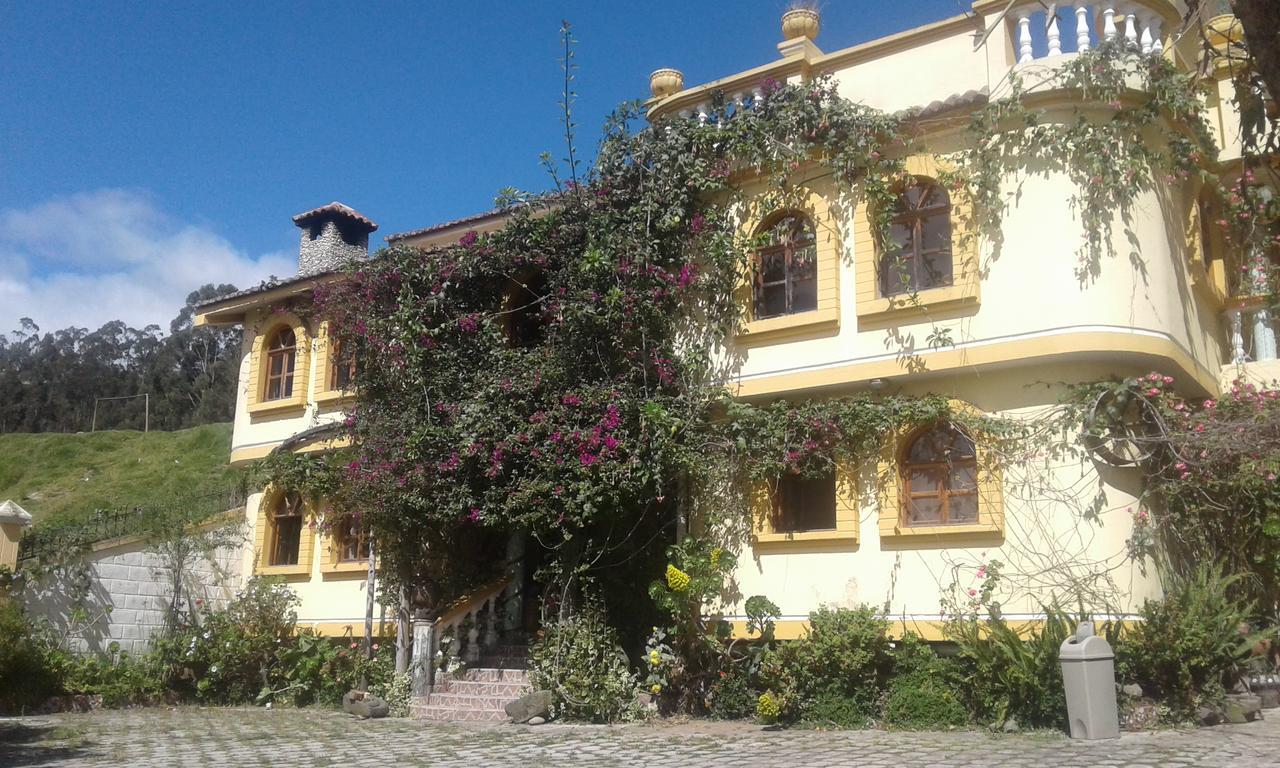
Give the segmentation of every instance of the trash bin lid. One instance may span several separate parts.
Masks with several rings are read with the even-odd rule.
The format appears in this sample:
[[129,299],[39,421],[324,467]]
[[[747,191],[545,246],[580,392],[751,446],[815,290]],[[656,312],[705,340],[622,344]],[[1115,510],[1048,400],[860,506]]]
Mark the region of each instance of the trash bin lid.
[[1082,638],[1077,635],[1072,635],[1063,642],[1060,648],[1060,660],[1065,661],[1082,661],[1098,659],[1114,659],[1114,651],[1103,637],[1097,636],[1087,636]]

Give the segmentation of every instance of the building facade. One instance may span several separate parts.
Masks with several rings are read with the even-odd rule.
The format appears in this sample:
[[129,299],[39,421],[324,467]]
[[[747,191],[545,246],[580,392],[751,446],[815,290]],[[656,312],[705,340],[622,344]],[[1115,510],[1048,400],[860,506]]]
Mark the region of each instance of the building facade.
[[[945,393],[958,409],[1022,420],[1038,419],[1055,409],[1071,384],[1159,372],[1191,395],[1213,397],[1239,375],[1270,382],[1277,374],[1275,324],[1238,274],[1243,261],[1204,223],[1213,203],[1193,180],[1140,191],[1130,218],[1113,228],[1111,250],[1140,260],[1113,259],[1093,280],[1080,280],[1078,250],[1087,233],[1071,203],[1077,185],[1065,172],[1028,173],[1007,182],[1012,194],[997,240],[973,228],[969,200],[939,184],[951,153],[965,149],[965,122],[973,110],[1007,93],[1015,76],[1049,119],[1072,119],[1082,94],[1041,84],[1082,52],[1117,36],[1190,72],[1201,60],[1196,40],[1174,37],[1185,8],[1169,0],[1076,3],[1047,18],[1041,5],[979,0],[963,15],[827,54],[819,48],[816,12],[787,13],[777,59],[710,83],[687,87],[677,69],[657,70],[651,81],[650,119],[715,120],[727,110],[751,108],[769,83],[831,78],[842,97],[888,113],[909,112],[931,151],[905,158],[913,182],[902,190],[893,230],[910,253],[905,274],[885,269],[864,204],[845,199],[819,164],[797,168],[800,204],[779,211],[742,208],[742,230],[764,242],[742,292],[749,320],[727,354],[738,361],[728,386],[735,396],[756,402],[868,392]],[[1141,484],[1138,474],[1048,450],[1004,456],[980,437],[940,423],[908,434],[886,435],[881,457],[865,466],[840,467],[829,479],[807,483],[783,479],[765,492],[735,576],[741,595],[765,594],[781,607],[780,637],[798,636],[808,612],[822,605],[872,604],[925,637],[938,637],[947,596],[963,595],[996,567],[1006,581],[1005,618],[1035,622],[1052,599],[1085,594],[1123,615],[1160,591],[1154,571],[1128,553]],[[244,343],[231,460],[242,465],[279,450],[314,451],[335,447],[331,429],[342,419],[350,376],[323,323],[296,309],[349,258],[365,258],[373,221],[335,202],[294,217],[302,232],[298,276],[275,286],[219,299],[200,307],[198,324],[242,324]],[[367,544],[339,511],[267,488],[252,496],[245,511],[255,534],[241,571],[288,579],[301,598],[300,623],[331,633],[361,633],[369,568]],[[1224,179],[1242,173],[1238,117],[1230,104],[1230,69],[1210,66],[1202,91],[1221,154],[1208,162]],[[463,233],[495,230],[504,220],[495,212],[388,237],[391,244],[427,248],[455,243]],[[726,618],[744,623],[742,604],[723,605]]]

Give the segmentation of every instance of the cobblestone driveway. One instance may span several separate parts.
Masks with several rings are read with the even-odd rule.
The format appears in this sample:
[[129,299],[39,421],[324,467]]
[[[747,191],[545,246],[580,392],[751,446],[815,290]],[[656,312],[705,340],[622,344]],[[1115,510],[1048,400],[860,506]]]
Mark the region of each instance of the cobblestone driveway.
[[1081,743],[1048,733],[1006,736],[972,732],[912,734],[870,731],[850,732],[773,731],[740,724],[696,723],[603,727],[554,725],[467,727],[399,720],[358,721],[338,713],[310,710],[274,710],[177,708],[102,712],[0,720],[0,767],[114,765],[143,768],[178,766],[347,766],[359,764],[387,766],[594,766],[787,766],[805,768],[833,765],[868,766],[1110,766],[1114,767],[1161,766],[1280,766],[1280,720],[1191,731],[1128,735],[1118,741]]

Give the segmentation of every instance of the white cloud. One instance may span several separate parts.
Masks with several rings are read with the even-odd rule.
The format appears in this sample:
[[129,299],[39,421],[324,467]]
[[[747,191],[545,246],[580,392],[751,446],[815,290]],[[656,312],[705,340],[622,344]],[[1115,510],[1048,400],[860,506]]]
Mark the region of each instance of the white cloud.
[[28,208],[0,210],[0,334],[16,328],[21,317],[30,317],[46,332],[74,325],[94,329],[116,318],[136,328],[155,323],[165,330],[182,305],[188,293],[204,283],[231,283],[241,288],[252,287],[270,275],[289,276],[296,272],[296,255],[287,253],[246,254],[209,229],[174,220],[144,194],[128,190],[106,189],[57,198]]

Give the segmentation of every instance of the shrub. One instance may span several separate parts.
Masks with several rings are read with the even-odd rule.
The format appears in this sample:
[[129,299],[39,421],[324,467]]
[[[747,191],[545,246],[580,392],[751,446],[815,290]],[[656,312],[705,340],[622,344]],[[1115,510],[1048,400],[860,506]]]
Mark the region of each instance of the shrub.
[[962,669],[961,687],[969,708],[979,721],[997,726],[1012,718],[1021,726],[1063,728],[1066,721],[1066,705],[1058,651],[1063,641],[1075,631],[1075,622],[1062,611],[1052,606],[1044,608],[1047,619],[1035,628],[1014,629],[997,613],[983,620],[973,616],[953,618],[947,624],[947,635],[958,647],[957,657]]
[[167,683],[177,691],[207,702],[229,704],[255,701],[289,685],[280,669],[279,649],[292,634],[295,625],[297,597],[284,585],[254,577],[224,610],[209,611],[202,614],[202,625],[179,628],[155,642],[156,655]]
[[47,662],[43,648],[21,608],[14,602],[0,595],[0,711],[19,712],[26,708],[39,705],[58,692],[60,685],[57,673]]
[[750,675],[743,665],[730,668],[722,673],[719,680],[712,686],[710,696],[710,712],[713,717],[726,720],[751,718],[756,712],[759,693],[752,684]]
[[914,635],[906,634],[897,644],[894,656],[894,671],[884,703],[883,720],[887,726],[912,730],[919,730],[960,727],[968,723],[969,717],[956,686],[959,670],[954,662],[938,657],[929,646]]
[[576,615],[545,626],[543,636],[530,651],[530,678],[535,689],[551,691],[554,697],[553,714],[569,719],[597,722],[613,722],[631,719],[637,715],[636,696],[638,692],[637,683],[614,631],[606,622],[599,606],[588,603]]
[[805,719],[847,726],[864,724],[873,714],[892,667],[892,659],[886,621],[871,608],[865,606],[855,609],[821,609],[810,614],[810,629],[805,637],[781,646],[769,656],[761,673],[779,707],[781,720]]
[[1240,632],[1252,613],[1253,604],[1238,600],[1240,576],[1225,576],[1217,566],[1204,566],[1185,578],[1170,578],[1163,600],[1146,600],[1140,610],[1142,622],[1136,622],[1125,633],[1117,649],[1117,674],[1123,680],[1140,684],[1148,695],[1163,700],[1175,720],[1191,716],[1199,704],[1219,704],[1227,689],[1236,681],[1232,679],[1260,637]]

